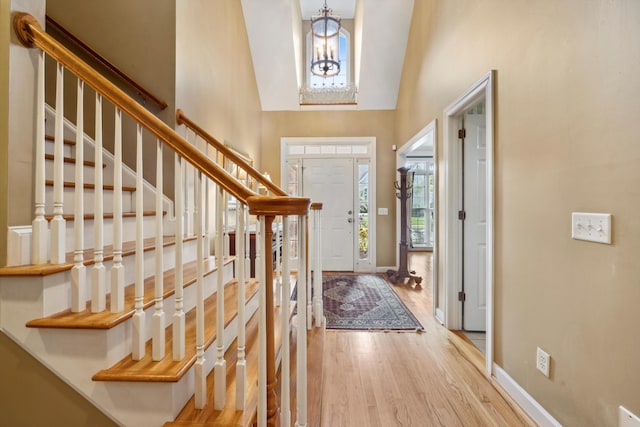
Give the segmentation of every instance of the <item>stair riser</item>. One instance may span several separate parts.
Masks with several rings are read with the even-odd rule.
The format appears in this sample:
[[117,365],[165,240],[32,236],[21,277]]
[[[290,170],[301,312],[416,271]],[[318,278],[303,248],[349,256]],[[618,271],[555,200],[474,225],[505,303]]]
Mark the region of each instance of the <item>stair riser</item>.
[[[63,214],[74,214],[74,202],[75,188],[63,188]],[[92,214],[95,212],[94,208],[95,190],[91,189],[84,189],[84,214]],[[135,204],[135,192],[122,191],[122,212],[133,212]],[[114,209],[113,204],[114,197],[113,190],[103,190],[103,213],[112,213]],[[45,210],[49,215],[53,210],[53,186],[46,186],[45,191]]]
[[[124,275],[124,280],[125,286],[131,285],[135,283],[135,268],[136,256],[133,254],[128,256],[123,257]],[[156,253],[154,249],[144,252],[143,268],[144,266],[144,277],[147,278],[155,275],[155,259]],[[164,270],[174,269],[175,265],[175,246],[171,245],[163,248],[163,264]],[[196,241],[190,241],[184,243],[183,257],[184,263],[189,262],[194,260],[196,256]],[[107,292],[110,292],[111,276],[111,269],[114,261],[110,260],[103,263],[106,271],[105,278],[105,282],[107,285]],[[95,265],[86,265],[87,277],[87,284],[86,295],[91,296],[91,272]]]
[[[95,223],[93,219],[84,220],[85,225],[83,234],[84,248],[90,248],[94,247],[94,231]],[[123,217],[123,232],[124,240],[131,240],[135,238],[136,234],[136,217]],[[66,224],[65,242],[66,244],[66,252],[72,252],[74,249],[75,238],[74,233],[74,221],[67,219]],[[103,241],[105,247],[113,244],[113,218],[105,218],[103,221]],[[143,219],[143,238],[148,238],[155,237],[155,216],[145,216]],[[169,220],[165,218],[163,224],[164,234],[169,235],[171,230],[173,230],[173,226]]]
[[[75,164],[65,162],[63,168],[63,173],[64,181],[69,182],[75,182]],[[89,183],[93,184],[95,181],[95,167],[93,166],[83,165],[83,177],[84,183]],[[45,177],[49,180],[53,179],[54,167],[54,160],[46,159],[45,162]]]
[[[63,153],[64,157],[68,157],[75,158],[75,145],[63,144]],[[51,154],[51,155],[55,154],[55,145],[53,141],[45,140],[45,154]],[[87,153],[85,147],[85,152],[84,154],[86,160],[87,158]]]
[[[91,363],[89,377],[99,370],[104,369],[114,364],[131,352],[132,319],[130,318],[110,329],[71,329],[25,328],[27,322],[35,318],[45,317],[66,309],[70,306],[70,272],[64,272],[54,275],[29,279],[24,277],[19,280],[8,281],[5,277],[0,279],[0,293],[3,303],[0,320],[4,329],[20,342],[25,343],[37,336],[34,342],[40,345],[45,342],[45,352],[54,355],[90,355]],[[195,307],[197,287],[192,285],[184,288],[184,313]],[[163,310],[165,314],[165,324],[168,328],[172,323],[175,306],[175,300],[173,295],[163,300]],[[145,312],[145,332],[147,341],[152,337],[151,321],[155,308],[152,304]],[[205,277],[205,298],[213,293],[217,279],[217,271]],[[223,281],[227,282],[233,278],[233,263],[228,263],[223,270]],[[57,339],[49,339],[52,335]]]

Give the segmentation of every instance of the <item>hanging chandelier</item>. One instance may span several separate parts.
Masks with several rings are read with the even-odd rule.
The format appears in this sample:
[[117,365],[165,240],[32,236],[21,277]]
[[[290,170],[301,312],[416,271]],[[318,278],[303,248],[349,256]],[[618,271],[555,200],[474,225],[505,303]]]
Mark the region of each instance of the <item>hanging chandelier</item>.
[[339,41],[340,21],[340,17],[333,15],[332,10],[328,8],[325,0],[323,8],[319,10],[319,15],[311,18],[312,41],[311,60],[311,72],[315,75],[323,77],[329,77],[337,75],[340,71],[339,50],[340,46]]

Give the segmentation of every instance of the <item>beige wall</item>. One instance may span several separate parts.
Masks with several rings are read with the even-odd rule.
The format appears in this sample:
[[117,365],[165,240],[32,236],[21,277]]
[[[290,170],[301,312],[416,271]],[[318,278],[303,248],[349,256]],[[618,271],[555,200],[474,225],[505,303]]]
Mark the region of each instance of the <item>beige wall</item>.
[[[495,344],[496,362],[565,426],[616,426],[616,407],[621,404],[640,415],[640,368],[640,340],[635,338],[635,327],[640,324],[639,309],[640,242],[637,215],[640,205],[636,184],[640,181],[640,143],[631,128],[640,116],[640,2],[629,0],[506,1],[502,0],[417,0],[415,6],[397,113],[397,139],[404,142],[434,118],[442,120],[442,110],[491,68],[497,70],[495,159],[496,163]],[[613,242],[612,246],[571,240],[571,211],[606,212],[613,214]],[[544,348],[552,357],[551,376],[548,380],[534,369],[536,346]],[[443,153],[442,135],[438,135],[439,153]]]
[[304,112],[264,112],[262,123],[262,171],[268,172],[275,183],[281,184],[280,173],[280,137],[342,137],[371,136],[376,137],[376,161],[377,207],[389,207],[390,216],[377,216],[377,265],[386,267],[395,265],[395,254],[397,246],[391,242],[395,242],[395,192],[393,185],[396,178],[395,165],[395,153],[391,151],[391,145],[396,143],[394,131],[394,111],[308,111]]
[[16,427],[51,426],[77,426],[110,427],[118,425],[110,419],[60,379],[52,372],[26,352],[3,333],[0,333],[0,376],[2,383],[0,390],[0,425]]
[[254,160],[259,161],[260,155],[260,126],[261,108],[240,1],[211,0],[195,0],[187,2],[176,2],[176,106],[218,140],[231,145],[235,148],[250,155]]
[[[107,2],[96,0],[47,0],[47,14],[134,80],[169,105],[166,109],[161,110],[150,104],[149,110],[170,126],[175,125],[175,35],[175,12],[176,2],[172,0],[116,0]],[[125,116],[123,128],[123,157],[126,164],[135,169],[135,124]],[[147,181],[155,184],[155,139],[145,133],[144,156],[145,160],[144,176]],[[114,131],[112,106],[106,100],[103,104],[103,141],[105,148],[113,152]],[[65,81],[65,116],[75,123],[76,98],[75,81],[68,77]],[[94,136],[95,110],[95,94],[87,88],[85,96],[85,130],[89,135]],[[164,193],[173,197],[173,154],[168,148],[163,151],[165,179],[164,184]],[[50,105],[55,105],[55,89],[53,78],[55,71],[53,60],[47,63],[47,100]],[[109,75],[104,74],[135,98],[140,100],[131,90]]]

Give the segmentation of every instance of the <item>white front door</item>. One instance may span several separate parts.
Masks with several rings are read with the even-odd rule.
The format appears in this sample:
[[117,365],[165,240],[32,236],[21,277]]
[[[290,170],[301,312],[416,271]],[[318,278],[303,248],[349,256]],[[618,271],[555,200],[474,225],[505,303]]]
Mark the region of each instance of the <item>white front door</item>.
[[463,289],[465,297],[463,305],[463,329],[470,331],[486,331],[486,323],[486,223],[486,138],[484,101],[469,110],[464,116],[464,128],[466,133],[463,144],[464,169],[463,186],[463,209],[465,213],[465,218],[463,224]]
[[321,227],[323,252],[323,270],[334,271],[354,271],[354,193],[353,159],[335,158],[305,158],[302,163],[302,193],[304,197],[309,197],[314,202],[319,202],[323,203]]

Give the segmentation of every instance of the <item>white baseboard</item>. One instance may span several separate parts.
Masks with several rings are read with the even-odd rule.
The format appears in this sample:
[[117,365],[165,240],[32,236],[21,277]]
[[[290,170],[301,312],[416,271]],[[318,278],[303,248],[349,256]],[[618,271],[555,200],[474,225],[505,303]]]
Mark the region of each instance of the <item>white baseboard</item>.
[[32,227],[30,226],[14,226],[8,227],[7,252],[7,266],[15,266],[31,264],[31,243]]
[[377,266],[375,271],[377,272],[375,273],[385,273],[389,270],[396,270],[399,268],[396,266]]
[[501,368],[494,363],[493,369],[496,380],[500,385],[523,410],[541,427],[562,427],[562,425],[548,412],[528,393],[511,377]]
[[444,313],[440,308],[436,308],[436,310],[435,317],[437,321],[439,321],[443,326],[445,322],[444,321],[445,318]]

